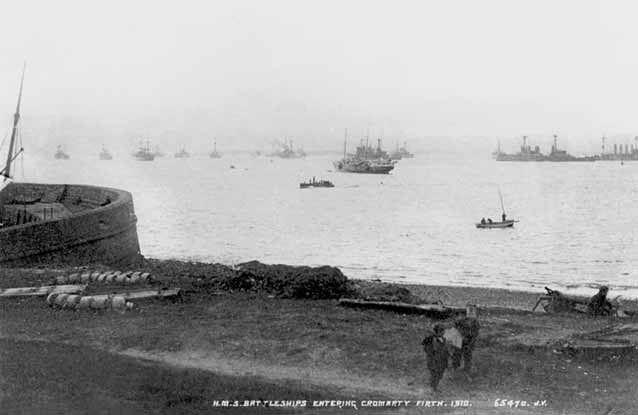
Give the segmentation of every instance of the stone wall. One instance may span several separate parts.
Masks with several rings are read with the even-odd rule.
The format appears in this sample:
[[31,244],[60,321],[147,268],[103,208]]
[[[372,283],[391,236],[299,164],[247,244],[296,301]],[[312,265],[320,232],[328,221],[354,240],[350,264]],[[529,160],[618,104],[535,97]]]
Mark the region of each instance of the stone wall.
[[[17,198],[51,198],[53,193],[67,207],[75,205],[74,214],[68,218],[48,220],[4,228],[0,229],[0,265],[27,265],[49,263],[71,265],[124,263],[138,258],[140,253],[136,227],[136,219],[132,197],[128,192],[114,189],[91,186],[71,185],[51,185],[12,183],[0,193],[0,209],[8,202]],[[104,206],[100,206],[108,198],[111,202]]]
[[4,205],[13,201],[30,200],[41,198],[41,202],[50,203],[60,201],[66,185],[29,184],[19,183],[21,184],[12,183],[0,192],[0,211]]

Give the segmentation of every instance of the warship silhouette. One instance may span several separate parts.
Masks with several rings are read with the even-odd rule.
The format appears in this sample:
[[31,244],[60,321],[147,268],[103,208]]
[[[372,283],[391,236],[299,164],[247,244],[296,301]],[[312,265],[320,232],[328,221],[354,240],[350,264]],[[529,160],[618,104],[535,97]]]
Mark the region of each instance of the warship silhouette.
[[376,174],[387,174],[394,169],[395,161],[391,160],[389,155],[381,149],[381,139],[378,140],[378,144],[376,148],[372,148],[367,141],[358,146],[354,155],[347,155],[347,130],[344,142],[344,149],[343,158],[333,162],[334,166],[337,171],[351,173]]
[[554,141],[549,154],[542,154],[538,145],[533,148],[527,144],[527,136],[523,136],[523,142],[518,153],[512,154],[508,154],[501,151],[499,142],[497,150],[493,154],[493,155],[497,161],[506,161],[527,162],[531,161],[542,162],[546,161],[553,162],[571,162],[594,161],[598,160],[600,156],[590,156],[576,157],[559,148],[557,142],[557,135],[553,135]]

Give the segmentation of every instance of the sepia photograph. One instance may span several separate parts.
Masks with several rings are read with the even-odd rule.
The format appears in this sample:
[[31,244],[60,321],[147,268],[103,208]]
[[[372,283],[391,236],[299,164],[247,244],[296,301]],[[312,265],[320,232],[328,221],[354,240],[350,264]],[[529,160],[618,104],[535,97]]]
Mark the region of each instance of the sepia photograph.
[[3,4],[0,34],[0,414],[267,414],[634,415],[638,408],[638,3],[626,0],[395,0],[182,0],[22,0]]

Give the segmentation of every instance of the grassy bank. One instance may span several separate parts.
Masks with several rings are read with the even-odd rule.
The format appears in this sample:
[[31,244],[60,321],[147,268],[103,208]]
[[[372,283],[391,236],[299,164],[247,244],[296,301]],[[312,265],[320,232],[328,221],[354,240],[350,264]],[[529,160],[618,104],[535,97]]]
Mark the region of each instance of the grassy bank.
[[[427,386],[428,376],[420,343],[424,330],[436,321],[423,316],[343,308],[334,300],[282,299],[268,293],[195,289],[203,276],[190,277],[170,270],[157,273],[160,283],[190,288],[183,302],[149,302],[130,312],[78,312],[48,308],[42,299],[0,300],[0,336],[4,341],[2,360],[2,405],[33,401],[33,390],[49,390],[43,405],[55,401],[79,413],[87,401],[72,392],[75,388],[106,396],[124,409],[152,411],[206,413],[215,399],[417,399],[470,400],[476,413],[510,413],[494,407],[494,399],[545,400],[548,406],[529,410],[533,413],[599,414],[613,408],[612,414],[633,413],[634,397],[638,389],[638,364],[633,354],[589,356],[569,354],[553,343],[579,333],[606,328],[619,322],[571,315],[554,316],[501,309],[481,313],[481,332],[475,356],[475,369],[469,376],[461,371],[445,373],[440,394],[434,396]],[[446,303],[504,305],[530,309],[538,296],[532,294],[457,287],[420,286],[411,288],[412,294],[429,301],[437,297]],[[48,281],[56,272],[17,271],[2,281]],[[57,382],[43,384],[36,382],[38,369],[45,378],[49,372],[61,374]],[[57,385],[66,382],[74,386],[66,393]],[[47,354],[32,361],[31,355],[42,354],[42,348]],[[91,363],[113,359],[112,365]],[[25,346],[25,355],[17,352]]]

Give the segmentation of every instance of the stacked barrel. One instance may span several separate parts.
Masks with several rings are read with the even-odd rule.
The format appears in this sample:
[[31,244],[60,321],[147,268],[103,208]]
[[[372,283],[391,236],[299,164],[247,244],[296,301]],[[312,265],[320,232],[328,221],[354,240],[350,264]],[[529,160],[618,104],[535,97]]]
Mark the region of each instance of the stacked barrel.
[[[127,294],[108,294],[82,295],[54,292],[48,295],[46,301],[50,306],[63,309],[84,310],[88,309],[99,310],[117,310],[122,311],[133,308],[133,303],[127,300]],[[70,284],[111,284],[124,285],[143,284],[152,282],[151,274],[147,272],[119,271],[95,271],[91,272],[74,273],[56,277],[54,281],[56,285]]]
[[122,311],[133,308],[133,303],[126,301],[126,297],[123,295],[105,295],[85,296],[61,293],[50,293],[45,301],[51,306],[66,309],[75,309],[80,310],[84,309],[105,310],[110,309]]
[[87,283],[94,282],[112,284],[127,284],[146,283],[151,282],[151,274],[146,272],[135,272],[129,271],[125,272],[117,271],[111,271],[101,272],[98,271],[94,272],[74,273],[67,276],[58,276],[55,281],[59,286],[60,284]]

